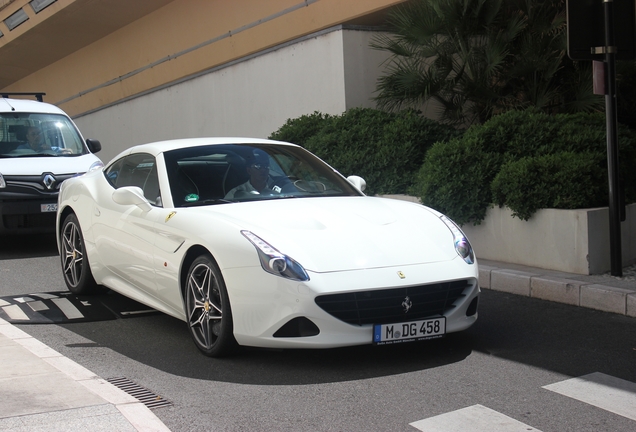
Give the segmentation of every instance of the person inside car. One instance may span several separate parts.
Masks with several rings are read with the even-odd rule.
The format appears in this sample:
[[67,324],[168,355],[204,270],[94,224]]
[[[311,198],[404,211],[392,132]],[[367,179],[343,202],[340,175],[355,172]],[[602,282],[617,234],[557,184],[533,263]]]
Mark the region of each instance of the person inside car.
[[26,141],[18,146],[17,149],[30,149],[36,152],[39,152],[47,150],[51,150],[51,147],[46,144],[43,138],[41,130],[37,126],[32,126],[27,129],[26,134]]
[[29,149],[34,151],[38,153],[47,151],[50,152],[69,154],[71,153],[70,149],[63,148],[57,147],[51,147],[44,139],[42,132],[39,127],[35,126],[31,126],[27,128],[26,137],[26,142],[20,144],[17,148],[18,150],[23,149]]
[[269,156],[263,151],[255,148],[247,159],[247,171],[249,178],[246,182],[230,190],[225,197],[227,199],[242,197],[251,195],[268,194],[276,192],[275,189],[270,188],[268,184],[269,176]]

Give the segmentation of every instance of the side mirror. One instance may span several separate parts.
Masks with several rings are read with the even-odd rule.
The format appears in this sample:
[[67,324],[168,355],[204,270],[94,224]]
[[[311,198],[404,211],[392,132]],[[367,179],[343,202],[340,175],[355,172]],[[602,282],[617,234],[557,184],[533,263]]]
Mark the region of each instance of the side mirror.
[[362,178],[358,176],[353,175],[346,178],[352,185],[362,192],[365,190],[366,186],[366,181]]
[[93,139],[86,139],[86,143],[89,149],[92,153],[96,153],[100,151],[101,151],[102,147],[100,141]]
[[118,204],[123,205],[135,205],[141,209],[142,211],[147,212],[151,210],[152,206],[144,196],[142,189],[136,186],[129,186],[125,187],[122,187],[115,190],[112,195],[113,201]]

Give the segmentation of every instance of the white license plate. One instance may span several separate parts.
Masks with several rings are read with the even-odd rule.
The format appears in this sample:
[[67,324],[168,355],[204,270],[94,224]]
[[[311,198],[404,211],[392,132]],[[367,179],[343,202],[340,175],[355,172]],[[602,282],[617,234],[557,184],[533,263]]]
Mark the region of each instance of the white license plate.
[[41,212],[56,212],[58,207],[58,205],[56,204],[41,204]]
[[413,341],[437,338],[441,337],[445,335],[445,316],[439,318],[400,323],[390,324],[374,325],[373,339],[373,343],[379,345],[399,343]]

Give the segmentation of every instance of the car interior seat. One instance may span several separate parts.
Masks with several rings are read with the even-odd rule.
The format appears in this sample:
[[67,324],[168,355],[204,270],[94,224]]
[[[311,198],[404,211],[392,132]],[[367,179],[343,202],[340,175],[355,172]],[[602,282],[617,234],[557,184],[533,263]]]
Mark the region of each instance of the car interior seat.
[[26,141],[26,136],[27,126],[25,125],[10,125],[9,128],[9,135],[13,134],[13,135],[17,141],[24,142]]
[[240,158],[236,157],[237,158],[228,159],[229,167],[225,174],[225,177],[223,181],[223,190],[225,196],[228,192],[234,188],[246,182],[249,178],[245,161]]

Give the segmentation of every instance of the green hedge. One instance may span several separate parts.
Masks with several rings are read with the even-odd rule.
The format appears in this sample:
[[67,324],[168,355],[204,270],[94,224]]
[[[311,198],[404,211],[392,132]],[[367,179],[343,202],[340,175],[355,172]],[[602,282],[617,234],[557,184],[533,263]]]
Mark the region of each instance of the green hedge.
[[461,134],[453,128],[423,117],[418,111],[408,110],[397,113],[390,113],[368,108],[356,108],[347,111],[339,116],[315,113],[288,120],[280,129],[270,135],[270,139],[274,139],[299,144],[318,156],[346,176],[355,175],[363,177],[367,183],[366,193],[370,195],[379,194],[402,194],[408,192],[423,162],[427,149],[437,141],[446,141]]
[[[539,208],[560,208],[567,209],[606,206],[608,201],[607,151],[605,118],[603,114],[548,115],[531,110],[527,111],[512,111],[498,116],[483,124],[471,127],[462,137],[453,139],[447,143],[436,143],[430,150],[410,192],[422,199],[423,203],[447,214],[460,224],[471,222],[477,224],[484,218],[488,207],[494,204],[509,207],[517,217],[526,220]],[[627,127],[619,126],[619,155],[622,185],[627,203],[636,201],[636,133]]]

